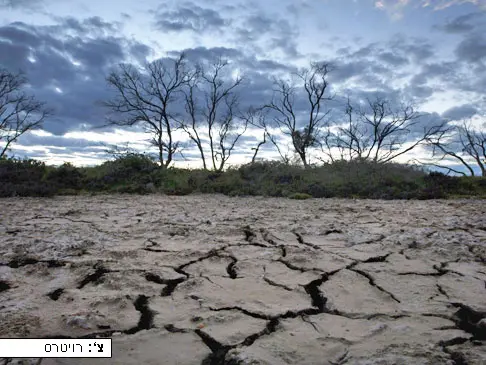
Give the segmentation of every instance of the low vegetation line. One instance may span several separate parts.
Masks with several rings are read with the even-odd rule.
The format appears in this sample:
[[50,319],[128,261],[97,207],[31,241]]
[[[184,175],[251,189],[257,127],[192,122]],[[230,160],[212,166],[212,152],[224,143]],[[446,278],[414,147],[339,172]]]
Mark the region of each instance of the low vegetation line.
[[304,167],[273,161],[256,162],[236,167],[232,167],[222,172],[200,169],[195,170],[162,167],[148,156],[142,154],[129,153],[119,156],[98,166],[79,168],[67,163],[58,167],[48,166],[41,162],[29,159],[23,160],[8,158],[0,159],[0,197],[68,195],[106,193],[127,193],[138,194],[161,193],[169,195],[185,195],[193,193],[220,193],[231,196],[260,196],[287,197],[293,199],[324,198],[411,199],[476,198],[486,198],[486,177],[450,176],[437,172],[430,172],[416,166],[393,163],[378,163],[366,160],[336,161],[325,165]]

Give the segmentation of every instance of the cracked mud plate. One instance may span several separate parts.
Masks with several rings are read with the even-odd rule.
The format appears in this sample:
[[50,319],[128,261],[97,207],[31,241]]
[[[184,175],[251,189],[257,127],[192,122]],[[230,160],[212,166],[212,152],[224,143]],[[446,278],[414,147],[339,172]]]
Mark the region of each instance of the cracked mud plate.
[[[293,365],[486,364],[486,237],[482,217],[486,216],[485,201],[356,201],[337,199],[315,199],[303,201],[269,198],[232,198],[215,195],[178,196],[88,196],[46,198],[2,199],[0,218],[0,337],[57,337],[82,338],[113,337],[113,359],[42,359],[41,364],[116,364]],[[2,359],[11,364],[39,364],[39,359]]]

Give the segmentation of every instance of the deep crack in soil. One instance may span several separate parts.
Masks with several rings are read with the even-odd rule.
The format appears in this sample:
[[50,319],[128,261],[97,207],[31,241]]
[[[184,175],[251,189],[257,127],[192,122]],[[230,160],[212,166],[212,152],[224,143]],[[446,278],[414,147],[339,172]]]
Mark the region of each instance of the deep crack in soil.
[[319,288],[320,285],[329,279],[329,274],[323,274],[320,278],[312,281],[304,286],[306,292],[310,295],[312,302],[313,306],[318,308],[321,313],[325,312],[326,308],[326,304],[328,299],[323,295]]
[[40,263],[46,263],[49,268],[63,267],[66,263],[64,261],[54,260],[41,260],[31,257],[20,257],[14,259],[3,265],[12,268],[18,268],[29,265],[34,265]]
[[165,288],[163,288],[161,292],[161,296],[164,297],[171,296],[172,294],[175,290],[178,285],[186,280],[187,279],[181,278],[180,279],[168,280]]
[[126,334],[134,334],[142,330],[147,330],[153,328],[153,324],[154,312],[150,309],[148,304],[149,300],[148,296],[143,295],[139,295],[134,303],[135,309],[140,312],[140,318],[137,326],[125,331]]
[[[167,310],[167,300],[152,292],[125,297],[132,300],[136,313],[127,300],[106,299],[100,286],[87,290],[100,306],[100,314],[107,319],[75,337],[50,321],[49,338],[108,338],[116,333],[123,342],[127,336],[149,329],[162,330],[163,336],[196,342],[184,349],[171,345],[167,353],[192,355],[194,351],[203,351],[197,361],[207,365],[241,365],[245,360],[233,359],[241,349],[243,355],[268,357],[269,365],[308,365],[313,352],[327,360],[329,341],[337,341],[347,347],[330,363],[341,364],[351,362],[367,341],[374,341],[367,331],[386,331],[373,356],[388,348],[406,348],[408,352],[396,356],[422,356],[422,346],[427,346],[426,356],[446,356],[456,365],[468,365],[469,352],[477,348],[480,357],[486,338],[486,309],[481,298],[486,269],[485,264],[484,232],[478,232],[477,204],[470,202],[450,208],[441,202],[368,202],[365,210],[360,201],[332,200],[311,200],[297,204],[291,201],[255,199],[248,204],[218,196],[168,198],[156,196],[138,197],[136,203],[144,204],[131,213],[117,197],[76,197],[76,205],[72,205],[72,198],[56,198],[51,205],[42,204],[42,227],[26,225],[14,214],[8,217],[9,230],[1,247],[10,261],[1,262],[0,291],[2,297],[18,296],[19,290],[26,290],[25,301],[38,307],[38,300],[62,301],[64,306],[76,305],[72,313],[93,308],[81,308],[84,303],[67,297],[71,289],[104,283],[106,273],[123,272],[121,286],[126,272],[129,292],[139,294],[141,288],[153,288],[164,297],[177,293],[169,301],[175,308]],[[393,316],[387,305],[395,306],[382,292],[398,303],[418,305],[404,296],[399,299],[379,285],[381,279],[360,267],[360,263],[381,263],[373,266],[393,276],[389,283],[397,283],[397,288],[413,279],[409,275],[418,275],[417,295],[433,291],[433,305]],[[342,300],[340,294],[361,296],[358,289],[364,287],[374,309],[360,312],[360,304],[349,300],[342,308],[331,310],[330,299]],[[79,236],[92,242],[89,253],[98,262],[94,267],[90,258],[75,259],[72,266],[60,258],[77,256]],[[200,276],[213,284],[201,295],[199,285],[209,285],[203,279],[178,286],[194,276],[187,267],[196,263],[198,270],[203,267]],[[130,326],[119,326],[118,304],[136,317]],[[342,275],[334,282],[331,277],[346,268],[367,279],[353,288],[355,275]],[[330,266],[302,264],[311,253],[322,255]],[[226,314],[210,316],[206,324],[207,312],[233,311],[241,325],[225,320]],[[123,348],[119,356],[140,363],[147,362],[144,352],[126,354]],[[92,199],[98,199],[105,217],[81,206],[94,206]],[[191,318],[201,318],[205,323],[197,329],[183,325]],[[163,244],[172,237],[180,243],[180,251],[171,250]],[[146,217],[167,214],[163,220],[133,219],[141,210]],[[197,224],[196,207],[212,222]],[[30,229],[39,237],[39,250],[23,237],[34,237]],[[314,243],[306,242],[305,238],[331,235],[340,234]],[[450,281],[437,283],[434,278],[450,273],[455,273]],[[268,349],[284,346],[287,340],[292,354],[287,357],[285,347],[275,353]],[[177,275],[158,274],[158,267],[172,268]],[[409,260],[391,260],[389,255],[400,253]],[[9,204],[20,205],[25,211],[25,201],[7,200]],[[30,216],[40,220],[40,208],[28,208],[36,210]],[[246,281],[245,296],[235,292]],[[307,345],[292,348],[302,337]],[[256,291],[251,290],[252,276],[256,278]],[[352,245],[363,240],[370,246]],[[329,340],[324,347],[316,338]],[[67,275],[69,280],[58,280],[58,275]],[[124,264],[138,269],[119,269]],[[27,308],[21,315],[31,319]],[[204,303],[191,303],[204,296]],[[135,341],[145,341],[143,332]],[[457,308],[451,317],[451,303]],[[7,323],[14,331],[19,325]],[[59,220],[58,211],[67,211]],[[347,232],[334,228],[336,223]],[[149,285],[145,280],[165,287]],[[403,327],[410,333],[398,333]],[[158,199],[165,204],[151,204]],[[113,257],[124,257],[118,263]],[[62,229],[72,225],[73,231]],[[326,296],[328,285],[332,295]],[[230,336],[238,339],[228,343]],[[18,279],[24,274],[28,280]],[[76,215],[75,219],[64,216]]]
[[458,328],[473,335],[473,338],[470,340],[486,340],[486,326],[480,325],[480,321],[486,318],[486,313],[477,312],[468,306],[461,303],[451,303],[460,309],[453,315],[452,319],[456,324]]
[[256,235],[254,231],[253,231],[249,225],[248,225],[244,227],[243,228],[243,232],[245,235],[245,240],[251,244],[256,237]]
[[299,243],[307,246],[312,248],[316,250],[320,250],[321,248],[320,246],[316,245],[313,244],[305,241],[302,235],[294,230],[294,231],[291,232],[296,236],[297,240]]
[[62,288],[60,288],[48,293],[47,295],[51,300],[56,301],[58,300],[64,291],[64,289]]
[[77,289],[81,289],[85,286],[90,283],[94,283],[97,284],[103,276],[105,274],[109,272],[110,271],[102,267],[100,267],[96,269],[94,273],[88,275],[78,284]]
[[226,365],[225,358],[228,351],[233,347],[229,346],[224,346],[207,334],[199,329],[196,329],[195,332],[202,340],[204,343],[212,352],[209,356],[202,361],[202,365]]
[[[172,294],[175,290],[178,285],[188,279],[187,278],[167,279],[162,278],[158,275],[151,273],[145,273],[144,277],[148,281],[153,282],[157,284],[166,285],[162,290],[161,292],[161,296],[165,297],[166,296],[171,296]],[[186,273],[183,274],[187,275]]]
[[238,275],[237,271],[235,267],[237,260],[235,257],[230,256],[230,257],[232,261],[227,267],[226,270],[231,279],[236,279]]
[[453,362],[454,365],[469,365],[469,363],[463,354],[459,352],[450,350],[445,346],[443,346],[442,349],[446,354],[448,354]]
[[393,293],[390,292],[386,290],[380,286],[376,284],[375,280],[371,275],[366,272],[365,271],[353,268],[349,269],[359,274],[368,279],[368,280],[370,284],[371,285],[375,287],[381,291],[389,295],[392,299],[398,303],[401,303],[401,301],[394,296]]
[[4,281],[0,281],[0,293],[7,290],[11,288],[11,286],[8,282]]
[[264,336],[276,332],[279,324],[279,318],[272,318],[267,323],[263,330],[248,336],[241,342],[239,344],[231,345],[223,345],[202,330],[196,328],[195,332],[212,352],[212,353],[202,361],[202,365],[223,365],[240,364],[230,360],[226,360],[227,353],[232,349],[240,347],[250,347],[255,341]]

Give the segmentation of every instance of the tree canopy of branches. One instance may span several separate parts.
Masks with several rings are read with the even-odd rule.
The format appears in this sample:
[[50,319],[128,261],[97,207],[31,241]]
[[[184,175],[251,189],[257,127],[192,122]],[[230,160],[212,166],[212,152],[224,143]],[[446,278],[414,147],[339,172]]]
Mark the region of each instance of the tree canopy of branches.
[[357,159],[368,160],[378,163],[387,163],[411,151],[441,130],[443,124],[425,126],[418,132],[422,117],[411,104],[404,104],[394,107],[389,100],[378,97],[372,100],[368,99],[365,107],[354,107],[348,98],[347,104],[345,109],[346,121],[338,126],[336,131],[331,131],[330,127],[322,140],[322,150],[333,162],[335,158],[332,149],[337,150],[341,159],[350,160]]
[[289,164],[291,160],[288,151],[284,154],[276,136],[272,133],[271,128],[272,128],[268,120],[268,110],[264,107],[255,108],[251,107],[246,113],[244,117],[250,126],[263,130],[263,140],[258,143],[257,147],[254,148],[254,152],[252,162],[255,162],[258,153],[261,147],[267,142],[267,138],[274,146],[277,150],[279,154],[281,159],[285,164]]
[[430,165],[463,175],[467,175],[463,171],[444,165],[443,161],[449,158],[456,161],[466,169],[471,176],[476,176],[474,166],[478,167],[482,176],[486,176],[486,133],[474,129],[470,123],[464,122],[462,124],[450,126],[449,128],[443,130],[439,133],[428,138],[427,141],[432,150],[432,154],[436,161]]
[[241,84],[243,80],[239,75],[230,82],[223,74],[229,62],[219,59],[206,70],[199,66],[197,76],[190,82],[185,94],[186,119],[180,121],[181,128],[186,132],[190,139],[198,148],[204,169],[207,169],[206,152],[210,154],[212,168],[217,171],[222,171],[238,141],[245,132],[248,124],[245,118],[240,117],[238,101],[236,90]]
[[295,74],[302,84],[303,91],[307,104],[308,109],[302,112],[296,102],[299,94],[302,90],[294,86],[288,81],[281,79],[275,81],[274,95],[272,101],[263,107],[273,113],[273,122],[281,131],[285,135],[290,137],[294,151],[297,153],[305,168],[309,166],[309,157],[308,152],[309,148],[318,146],[318,142],[320,131],[324,123],[324,118],[328,115],[329,111],[324,111],[324,102],[332,99],[332,97],[325,94],[328,87],[327,77],[330,69],[328,64],[312,63],[310,68],[306,68]]
[[158,157],[161,167],[168,167],[172,162],[176,153],[180,147],[180,141],[175,140],[174,132],[177,127],[177,105],[183,102],[183,90],[196,76],[196,72],[187,66],[184,54],[176,59],[160,59],[146,65],[143,70],[139,71],[133,65],[121,64],[117,71],[112,72],[107,78],[108,84],[114,89],[116,96],[110,100],[105,102],[105,106],[115,112],[115,116],[109,118],[109,124],[121,126],[132,126],[136,124],[142,124],[146,132],[152,135],[151,142],[158,150]]
[[44,121],[52,112],[45,108],[45,103],[37,101],[34,96],[28,95],[23,89],[27,83],[26,77],[22,74],[14,74],[5,69],[0,69],[0,158],[4,157],[12,144],[16,142],[18,138],[27,132],[41,127]]

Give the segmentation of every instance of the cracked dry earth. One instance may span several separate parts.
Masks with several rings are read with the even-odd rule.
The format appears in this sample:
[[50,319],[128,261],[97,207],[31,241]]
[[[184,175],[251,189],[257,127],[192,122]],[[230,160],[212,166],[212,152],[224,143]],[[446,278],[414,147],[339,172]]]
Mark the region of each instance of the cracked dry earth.
[[0,200],[0,337],[113,338],[113,359],[3,359],[4,363],[80,364],[103,363],[130,364],[263,364],[268,365],[305,364],[486,364],[486,203],[479,200],[431,201],[384,201],[325,199],[298,201],[276,198],[232,198],[216,195],[196,195],[183,197],[110,195]]

